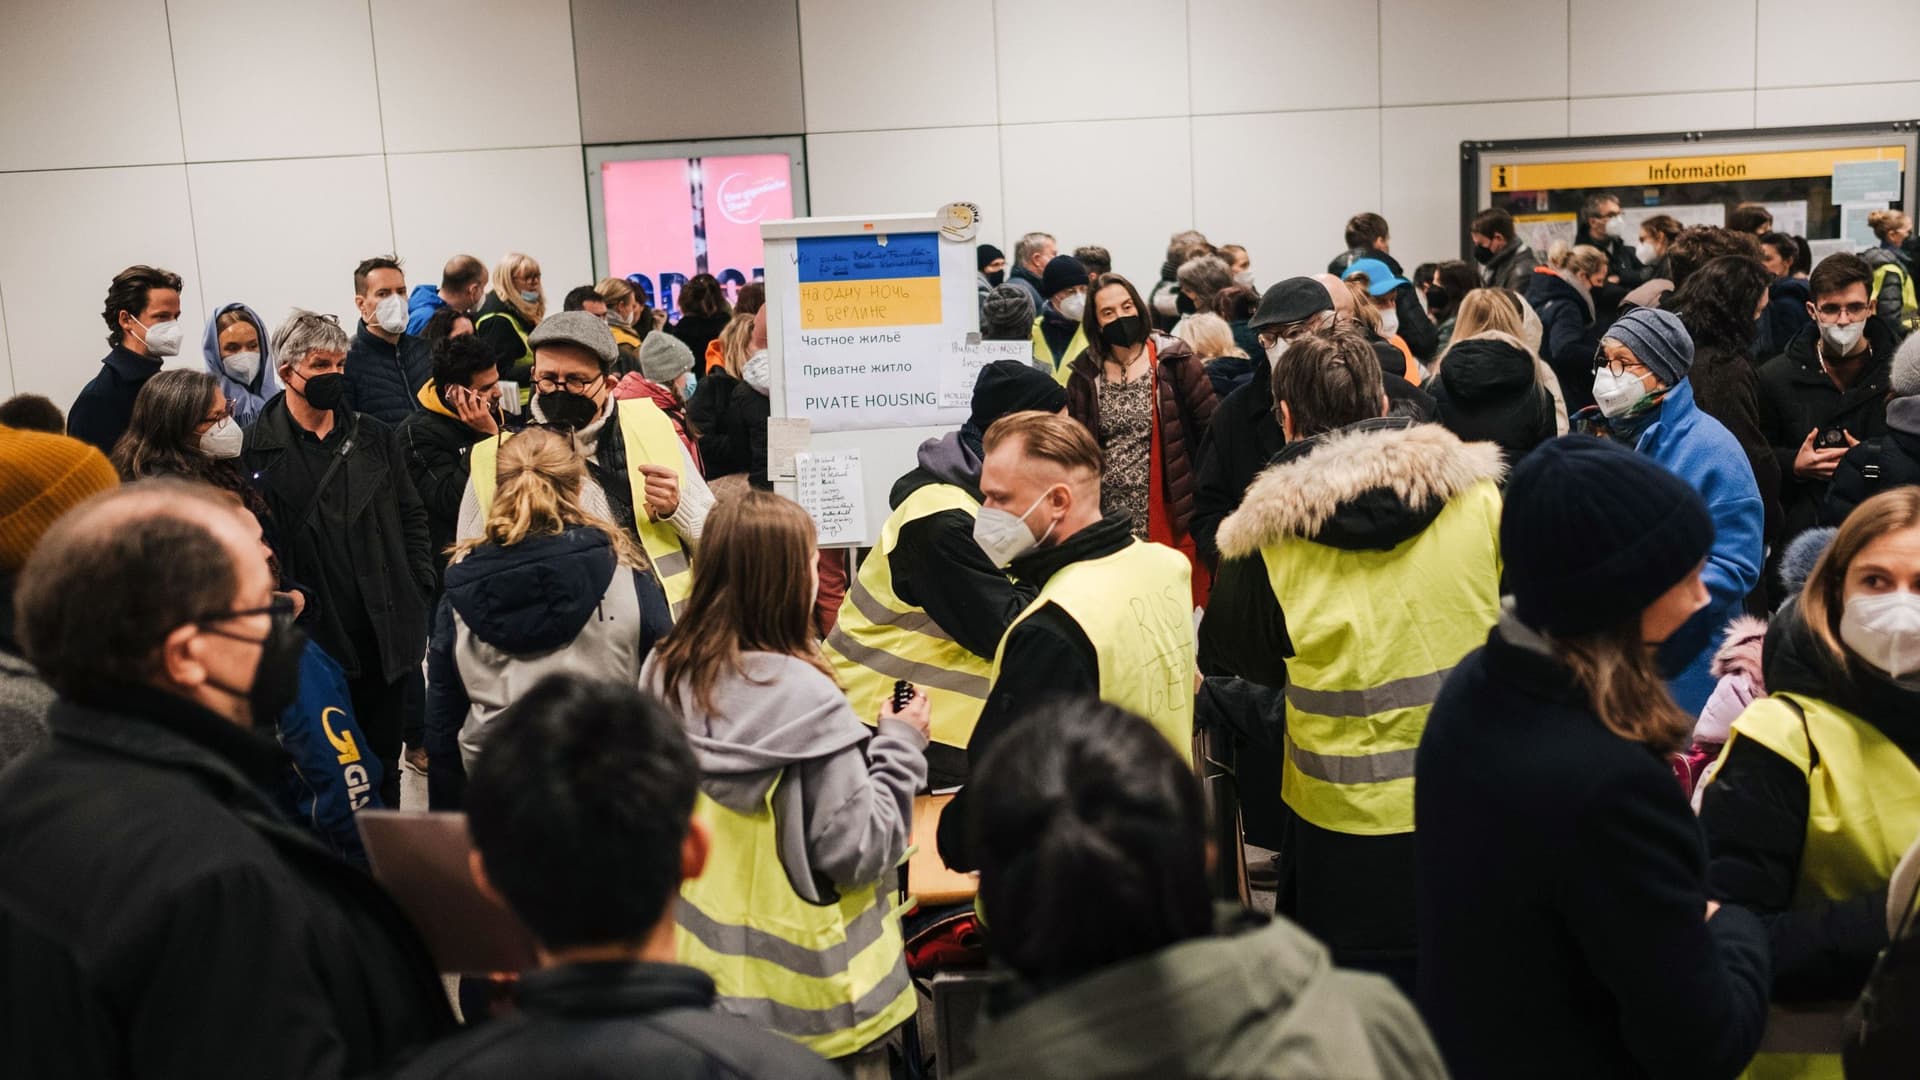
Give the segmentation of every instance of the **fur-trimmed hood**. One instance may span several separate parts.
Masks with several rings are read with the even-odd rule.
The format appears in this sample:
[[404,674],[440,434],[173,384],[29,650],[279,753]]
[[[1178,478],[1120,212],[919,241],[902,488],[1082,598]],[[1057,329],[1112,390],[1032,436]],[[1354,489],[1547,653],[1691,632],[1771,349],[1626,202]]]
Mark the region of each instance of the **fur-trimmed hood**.
[[1452,498],[1483,482],[1498,482],[1506,471],[1499,449],[1491,443],[1467,443],[1437,424],[1387,426],[1373,420],[1336,431],[1284,456],[1255,479],[1238,509],[1223,522],[1217,537],[1223,558],[1244,557],[1284,537],[1302,537],[1347,549],[1388,550],[1426,528]]

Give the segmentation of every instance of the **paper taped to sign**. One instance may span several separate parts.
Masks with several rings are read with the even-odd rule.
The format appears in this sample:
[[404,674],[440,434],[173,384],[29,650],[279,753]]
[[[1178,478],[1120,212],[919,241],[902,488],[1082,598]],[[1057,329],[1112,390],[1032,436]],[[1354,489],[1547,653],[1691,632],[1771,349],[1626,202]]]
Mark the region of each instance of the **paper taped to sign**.
[[982,369],[990,363],[1010,359],[1025,363],[1031,363],[1033,351],[1030,341],[951,342],[951,354],[941,370],[940,405],[944,408],[970,408],[974,385]]
[[770,481],[794,480],[795,476],[795,455],[809,449],[811,444],[811,424],[806,418],[770,417],[767,422],[767,474]]
[[801,452],[794,457],[798,502],[815,522],[818,546],[855,545],[867,542],[865,493],[860,450],[855,448],[823,452]]
[[1807,227],[1808,211],[1808,202],[1804,200],[1791,200],[1787,201],[1765,202],[1759,204],[1766,209],[1773,221],[1772,231],[1794,236],[1805,236]]
[[1901,198],[1900,187],[1901,161],[1895,160],[1836,161],[1831,176],[1831,201],[1837,205],[1885,204]]

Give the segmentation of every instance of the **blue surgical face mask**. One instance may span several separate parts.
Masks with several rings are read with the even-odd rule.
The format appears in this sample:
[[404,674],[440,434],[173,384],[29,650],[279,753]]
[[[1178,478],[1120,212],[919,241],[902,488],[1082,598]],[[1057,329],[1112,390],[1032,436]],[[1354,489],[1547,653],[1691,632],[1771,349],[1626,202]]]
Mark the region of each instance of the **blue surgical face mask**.
[[540,299],[540,293],[533,291],[520,290],[518,294],[521,299],[526,303],[531,304],[537,303]]

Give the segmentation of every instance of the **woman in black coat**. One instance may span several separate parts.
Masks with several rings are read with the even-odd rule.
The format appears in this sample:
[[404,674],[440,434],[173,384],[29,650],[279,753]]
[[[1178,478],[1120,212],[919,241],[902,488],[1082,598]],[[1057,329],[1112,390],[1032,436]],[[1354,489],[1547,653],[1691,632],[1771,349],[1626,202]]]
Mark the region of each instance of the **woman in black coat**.
[[1536,447],[1510,479],[1499,537],[1511,594],[1486,645],[1457,665],[1434,705],[1416,761],[1420,1005],[1454,1075],[1477,1077],[1734,1077],[1752,1056],[1764,1026],[1770,973],[1766,934],[1752,912],[1708,903],[1701,834],[1665,754],[1684,745],[1693,723],[1669,698],[1652,643],[1664,641],[1709,599],[1698,572],[1714,533],[1706,508],[1691,488],[1649,460],[1602,440],[1573,435]]

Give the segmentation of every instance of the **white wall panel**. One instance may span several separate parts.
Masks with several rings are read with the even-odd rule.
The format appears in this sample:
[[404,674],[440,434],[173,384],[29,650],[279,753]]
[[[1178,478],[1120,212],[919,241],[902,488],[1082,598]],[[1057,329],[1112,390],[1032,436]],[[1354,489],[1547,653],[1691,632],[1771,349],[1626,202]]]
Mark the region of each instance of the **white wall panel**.
[[802,69],[808,129],[812,131],[855,131],[988,124],[997,122],[997,97],[992,65],[981,60],[995,55],[992,0],[956,0],[950,3],[874,3],[869,0],[801,0],[799,11]]
[[1757,84],[1760,88],[1852,83],[1874,80],[1890,82],[1920,80],[1920,53],[1911,48],[1918,13],[1910,0],[1860,7],[1811,5],[1802,0],[1755,0],[1754,16],[1757,20]]
[[[571,20],[567,0],[371,0],[385,149],[391,153],[563,145],[581,142]],[[699,48],[698,43],[658,41],[660,48]],[[636,55],[633,62],[644,66],[645,55]]]
[[1194,114],[1257,112],[1370,106],[1380,104],[1378,10],[1372,3],[1350,5],[1329,19],[1330,7],[1315,0],[1190,0],[1188,53]]
[[818,216],[928,213],[950,201],[971,201],[981,207],[981,239],[1010,251],[1010,241],[1019,234],[1008,235],[1001,194],[1002,176],[998,129],[991,126],[818,134],[808,137],[809,199],[813,213]]
[[1911,81],[1784,89],[1762,89],[1756,92],[1756,124],[1765,127],[1835,124],[1877,121],[1910,120],[1920,115],[1920,81]]
[[167,0],[187,161],[211,161],[381,153],[380,106],[375,85],[373,43],[366,0]]
[[278,326],[295,306],[336,315],[351,336],[355,327],[352,270],[364,258],[393,252],[385,179],[380,156],[188,165],[203,283],[210,306],[238,300],[251,306],[271,328]]
[[1685,93],[1638,96],[1575,98],[1569,104],[1569,135],[1588,135],[1696,131],[1751,127],[1754,118],[1755,95],[1752,89],[1709,93]]
[[[1090,243],[1109,248],[1116,271],[1130,277],[1145,290],[1156,280],[1169,235],[1193,225],[1189,119],[1184,118],[1007,126],[1001,132],[1001,159],[1005,163],[1006,238],[1037,230],[1053,233],[1062,252]],[[1126,156],[1116,159],[1116,148],[1127,148]]]
[[205,312],[199,284],[185,170],[177,165],[0,174],[0,292],[5,302],[15,390],[48,395],[65,411],[109,350],[102,306],[111,278],[131,264],[143,263],[171,270],[183,278],[184,363],[197,362]]
[[[1334,255],[1344,249],[1343,224],[1353,213],[1380,208],[1379,109],[1350,110],[1193,118],[1195,225],[1215,244],[1238,243],[1248,248],[1258,282],[1263,288],[1286,277],[1320,272]],[[1310,161],[1268,169],[1248,167],[1248,147],[1278,148],[1310,157]]]
[[0,295],[0,397],[10,397],[15,393],[14,386],[15,384],[6,327],[4,295]]
[[1186,5],[1162,0],[1104,0],[1099,5],[1025,0],[997,0],[995,7],[997,58],[992,68],[976,56],[977,78],[994,69],[998,72],[1001,123],[1184,116],[1189,112]]
[[[1571,94],[1592,95],[1628,90],[1649,93],[1753,88],[1755,68],[1755,0],[1571,0]],[[1811,10],[1803,0],[1796,5],[1803,18]]]
[[1534,0],[1379,0],[1382,105],[1403,105],[1458,102],[1464,103],[1568,96],[1568,13],[1563,3]]
[[437,282],[441,267],[454,254],[472,254],[492,268],[509,250],[530,254],[541,263],[549,310],[557,310],[566,290],[591,281],[592,262],[582,157],[577,147],[390,156],[388,162],[396,246],[410,267],[409,283]]
[[1558,100],[1412,108],[1382,109],[1382,210],[1392,229],[1392,249],[1396,259],[1409,268],[1423,261],[1457,258],[1464,228],[1460,220],[1459,142],[1469,139],[1530,138],[1566,136],[1567,130],[1566,102]]
[[71,0],[61,3],[22,1],[6,4],[0,35],[0,171],[35,170],[180,162],[182,150],[164,0]]

